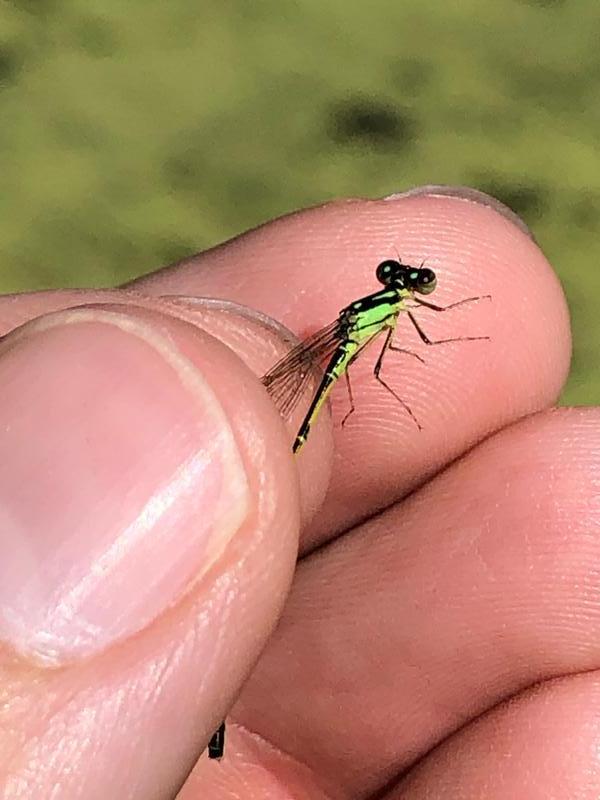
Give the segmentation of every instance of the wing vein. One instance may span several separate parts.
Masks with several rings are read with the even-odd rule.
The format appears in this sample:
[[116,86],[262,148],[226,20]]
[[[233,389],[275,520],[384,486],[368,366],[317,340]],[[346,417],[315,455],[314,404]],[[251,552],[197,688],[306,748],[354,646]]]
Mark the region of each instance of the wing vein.
[[333,353],[343,339],[338,318],[334,322],[319,330],[294,347],[265,374],[261,380],[267,391],[280,412],[285,418],[291,414],[305,392],[311,377],[315,375],[315,369]]

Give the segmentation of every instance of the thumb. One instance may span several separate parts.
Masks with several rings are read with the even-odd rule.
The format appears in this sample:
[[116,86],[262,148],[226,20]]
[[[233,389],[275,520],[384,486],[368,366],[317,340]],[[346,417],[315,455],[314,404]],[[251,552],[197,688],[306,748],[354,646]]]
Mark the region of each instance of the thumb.
[[251,669],[277,619],[294,567],[299,521],[297,478],[283,426],[261,386],[236,355],[220,342],[186,322],[151,311],[120,306],[76,308],[39,318],[5,338],[0,346],[0,636],[0,791],[2,797],[168,798],[181,785]]

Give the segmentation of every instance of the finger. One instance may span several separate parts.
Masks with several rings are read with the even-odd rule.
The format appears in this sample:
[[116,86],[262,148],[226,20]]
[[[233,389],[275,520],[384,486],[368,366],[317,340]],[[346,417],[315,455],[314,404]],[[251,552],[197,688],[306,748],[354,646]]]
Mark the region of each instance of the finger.
[[[292,346],[297,340],[290,340],[290,332],[274,320],[249,308],[235,303],[171,296],[167,298],[143,295],[138,292],[122,290],[59,290],[0,296],[0,336],[31,320],[54,311],[114,303],[133,309],[145,309],[188,322],[222,341],[240,357],[257,376],[264,374],[270,365],[286,352],[281,348]],[[300,473],[302,509],[301,516],[305,528],[322,504],[331,468],[331,425],[327,414],[317,421],[319,436],[317,446],[311,449],[310,462]],[[287,423],[291,440],[302,420],[302,409],[296,409]],[[317,374],[310,385],[316,386]]]
[[[571,352],[567,309],[559,283],[537,245],[511,221],[488,206],[451,197],[424,194],[385,201],[355,201],[331,204],[277,220],[229,243],[134,284],[139,290],[155,293],[175,292],[229,298],[266,312],[303,336],[330,322],[344,305],[379,288],[373,274],[378,261],[399,255],[407,262],[420,264],[423,259],[438,272],[438,286],[434,297],[443,306],[470,296],[492,294],[492,299],[439,314],[425,309],[415,313],[430,339],[485,335],[492,341],[465,342],[429,347],[422,344],[407,318],[399,320],[395,344],[416,351],[427,361],[426,365],[399,353],[386,353],[382,376],[412,409],[424,430],[420,433],[400,403],[373,378],[373,366],[381,343],[371,346],[351,368],[356,410],[343,430],[336,428],[336,462],[328,499],[309,535],[314,544],[399,499],[483,437],[522,416],[554,404],[566,377]],[[334,419],[339,422],[349,409],[346,388],[341,385],[333,393]]]
[[531,800],[571,800],[576,797],[592,800],[600,795],[600,776],[598,770],[598,720],[600,716],[600,678],[596,672],[550,682],[527,691],[516,699],[499,707],[457,733],[425,759],[393,790],[385,794],[385,800],[413,800],[435,797],[485,798],[489,800],[504,800],[521,797]]
[[235,713],[243,729],[253,731],[327,780],[340,776],[348,796],[368,796],[383,786],[460,726],[507,697],[540,680],[599,667],[600,606],[597,585],[600,456],[600,421],[597,409],[539,414],[489,439],[406,501],[302,561],[283,619],[245,689]]
[[0,346],[0,379],[3,389],[0,410],[0,641],[0,795],[16,797],[171,797],[182,783],[254,663],[280,612],[295,562],[299,516],[297,484],[281,423],[259,384],[241,360],[217,340],[182,321],[142,309],[103,306],[83,308],[42,317],[5,338]]

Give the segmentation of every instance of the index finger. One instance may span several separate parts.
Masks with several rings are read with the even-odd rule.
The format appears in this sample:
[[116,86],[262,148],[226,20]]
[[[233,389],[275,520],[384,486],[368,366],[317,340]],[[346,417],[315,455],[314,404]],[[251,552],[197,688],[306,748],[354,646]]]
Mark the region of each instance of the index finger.
[[226,297],[275,316],[302,336],[334,320],[341,307],[379,288],[374,273],[377,262],[400,255],[405,262],[420,264],[423,260],[436,271],[439,285],[433,299],[443,306],[471,296],[491,294],[491,301],[470,304],[441,314],[425,309],[418,321],[431,339],[489,335],[491,341],[461,342],[434,347],[423,344],[407,318],[399,322],[396,343],[418,353],[428,362],[424,365],[401,353],[386,353],[382,376],[410,407],[424,430],[419,431],[398,401],[373,378],[373,365],[378,353],[376,343],[351,367],[356,411],[342,430],[338,424],[349,408],[344,386],[337,387],[332,394],[336,449],[332,483],[324,506],[313,524],[305,546],[323,541],[405,496],[485,436],[527,414],[554,404],[566,377],[570,358],[570,334],[567,308],[560,284],[539,247],[510,214],[498,213],[499,204],[483,195],[442,195],[437,189],[383,200],[352,200],[310,209],[276,220],[228,243],[136,282],[136,287],[151,293],[174,293]]

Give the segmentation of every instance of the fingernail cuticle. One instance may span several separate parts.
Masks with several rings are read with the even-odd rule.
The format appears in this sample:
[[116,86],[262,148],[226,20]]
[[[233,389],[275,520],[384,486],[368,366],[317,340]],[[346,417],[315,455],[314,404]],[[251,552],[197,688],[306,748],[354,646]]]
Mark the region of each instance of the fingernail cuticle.
[[428,196],[452,197],[456,199],[479,204],[490,208],[509,220],[526,235],[535,242],[535,237],[527,225],[518,214],[505,204],[493,196],[474,188],[466,186],[441,185],[431,184],[412,188],[404,192],[391,194],[382,199],[391,201],[409,197]]

